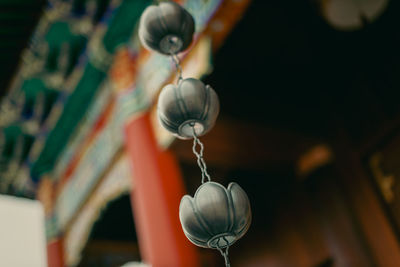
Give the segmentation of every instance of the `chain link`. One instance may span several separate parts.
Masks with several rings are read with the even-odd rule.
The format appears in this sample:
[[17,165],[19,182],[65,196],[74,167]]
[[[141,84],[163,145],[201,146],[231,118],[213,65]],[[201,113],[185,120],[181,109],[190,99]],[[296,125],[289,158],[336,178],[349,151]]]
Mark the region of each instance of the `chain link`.
[[175,54],[171,54],[171,58],[175,65],[178,76],[178,85],[183,78],[182,77],[182,68],[180,64],[180,60],[179,57]]
[[224,258],[226,267],[230,267],[229,256],[228,258],[229,254],[229,243],[227,239],[225,238],[227,237],[223,237],[223,239],[225,242],[227,246],[226,247],[224,252],[219,243],[220,242],[220,238],[217,243],[217,248],[218,250]]
[[[207,178],[208,182],[211,181],[210,175],[208,174],[207,170],[207,166],[203,158],[204,146],[200,140],[198,138],[196,134],[194,126],[192,126],[193,134],[193,145],[192,150],[195,155],[196,155],[197,159],[197,163],[201,171],[202,175],[202,183],[204,183],[206,178]],[[197,151],[197,144],[199,147],[199,151]]]

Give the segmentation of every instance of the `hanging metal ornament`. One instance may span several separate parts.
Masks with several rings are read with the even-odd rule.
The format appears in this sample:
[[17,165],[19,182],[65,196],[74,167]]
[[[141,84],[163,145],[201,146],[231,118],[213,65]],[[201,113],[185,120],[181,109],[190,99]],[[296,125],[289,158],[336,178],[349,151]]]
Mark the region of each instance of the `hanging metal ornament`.
[[154,50],[160,53],[168,55],[176,54],[186,49],[192,41],[194,30],[194,19],[185,9],[175,2],[169,1],[160,3],[159,5],[152,5],[146,8],[141,17],[139,28],[139,36],[142,43],[149,49]]
[[180,219],[185,235],[191,242],[200,247],[218,249],[224,257],[226,266],[230,266],[228,255],[228,251],[229,247],[246,233],[249,228],[251,221],[251,210],[249,201],[247,195],[237,183],[230,183],[227,189],[218,183],[212,182],[206,182],[198,188],[193,198],[187,195],[182,198],[179,211]]
[[197,158],[197,163],[201,170],[202,178],[202,184],[198,189],[193,198],[186,194],[182,199],[179,210],[180,219],[184,233],[191,242],[200,247],[218,249],[225,259],[225,265],[229,267],[228,251],[229,247],[246,233],[251,223],[251,210],[249,200],[245,192],[235,183],[230,183],[227,189],[219,183],[212,182],[203,157],[204,146],[198,137],[207,133],[214,125],[219,112],[219,101],[216,92],[209,86],[197,79],[191,78],[183,79],[179,58],[176,54],[187,48],[191,43],[194,31],[194,21],[191,15],[179,5],[173,2],[163,2],[157,6],[149,6],[142,15],[139,28],[139,37],[143,44],[148,48],[170,56],[176,67],[178,74],[178,84],[169,84],[162,89],[157,103],[158,117],[161,125],[177,137],[183,139],[193,138],[193,152]]
[[162,126],[179,138],[184,139],[193,138],[193,128],[196,135],[199,136],[203,135],[209,131],[214,125],[219,112],[219,102],[218,97],[214,90],[208,85],[206,85],[199,80],[193,78],[189,78],[180,81],[177,85],[169,84],[162,89],[158,101],[158,114],[159,120]]

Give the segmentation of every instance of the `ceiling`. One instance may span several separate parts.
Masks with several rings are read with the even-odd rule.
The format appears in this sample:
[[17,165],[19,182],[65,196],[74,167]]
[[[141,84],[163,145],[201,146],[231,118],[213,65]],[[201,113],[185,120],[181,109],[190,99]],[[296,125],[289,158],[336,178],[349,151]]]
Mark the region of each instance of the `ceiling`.
[[216,89],[220,97],[222,115],[245,121],[289,131],[293,133],[319,137],[329,135],[336,121],[341,121],[355,141],[372,131],[384,120],[395,117],[400,111],[398,100],[400,96],[400,36],[398,32],[398,15],[400,11],[400,1],[390,1],[387,9],[373,24],[366,23],[363,29],[349,32],[335,30],[320,16],[320,8],[316,1],[302,0],[266,1],[254,0],[250,6],[242,21],[238,24],[215,57],[213,73],[205,80]]
[[[249,194],[255,216],[261,228],[268,220],[264,205],[277,206],[282,197],[296,181],[295,165],[300,156],[316,144],[327,144],[335,150],[335,141],[345,137],[350,150],[360,152],[373,148],[377,141],[381,141],[382,131],[389,129],[388,125],[400,125],[400,36],[397,30],[400,1],[391,1],[387,9],[379,19],[357,31],[338,31],[331,27],[321,16],[317,1],[299,0],[268,1],[255,0],[213,59],[213,72],[204,79],[220,96],[221,112],[214,129],[201,139],[205,146],[204,156],[213,179],[226,184],[231,181],[237,181]],[[180,161],[189,193],[193,194],[199,185],[200,173],[191,153],[191,143],[178,140],[171,146]],[[360,153],[361,158],[368,155]]]
[[[203,80],[214,88],[219,96],[221,105],[221,113],[214,129],[202,138],[206,146],[205,157],[209,165],[227,170],[244,169],[248,170],[291,171],[299,157],[314,145],[322,143],[330,144],[339,131],[345,131],[356,150],[373,147],[372,139],[381,134],[382,129],[389,129],[395,120],[399,120],[400,108],[398,101],[400,97],[400,36],[397,31],[400,2],[391,1],[382,16],[372,23],[366,23],[361,30],[351,31],[339,31],[330,26],[320,14],[320,7],[316,1],[302,0],[267,1],[253,0],[242,20],[238,23],[213,60],[214,70]],[[171,146],[181,161],[190,165],[193,161],[189,142],[182,142],[178,140]]]
[[[320,14],[319,1],[303,0],[262,1],[255,0],[213,59],[213,72],[204,80],[218,92],[221,104],[221,113],[214,129],[201,139],[205,144],[204,156],[209,172],[213,179],[226,185],[232,181],[238,182],[248,194],[252,204],[253,222],[248,234],[231,251],[245,251],[248,245],[256,251],[256,245],[269,244],[275,248],[283,236],[279,235],[274,239],[273,220],[280,214],[296,214],[299,208],[295,203],[292,208],[284,207],[296,194],[311,183],[323,182],[322,175],[317,175],[318,179],[300,178],[295,174],[296,160],[312,146],[319,142],[328,144],[338,158],[344,155],[334,152],[341,151],[337,144],[346,144],[346,152],[351,151],[363,165],[371,150],[393,129],[387,125],[396,125],[397,133],[400,126],[400,37],[398,33],[400,1],[390,1],[388,8],[374,23],[366,23],[363,29],[355,31],[338,31],[331,27]],[[180,161],[189,193],[193,195],[200,182],[200,172],[190,152],[190,143],[178,140],[172,146]],[[298,218],[305,216],[301,211],[299,216],[291,219],[293,224],[289,227],[284,228],[285,232],[297,226]],[[333,180],[340,180],[332,168],[327,171]]]

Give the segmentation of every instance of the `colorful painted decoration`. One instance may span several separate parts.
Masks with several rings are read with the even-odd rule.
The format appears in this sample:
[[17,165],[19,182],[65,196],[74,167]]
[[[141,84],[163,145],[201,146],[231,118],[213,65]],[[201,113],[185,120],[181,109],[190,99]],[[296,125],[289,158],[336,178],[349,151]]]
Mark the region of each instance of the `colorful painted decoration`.
[[100,182],[89,198],[70,225],[65,233],[64,242],[65,260],[67,266],[77,266],[81,258],[81,253],[85,245],[89,238],[90,233],[94,223],[98,220],[108,203],[122,195],[130,192],[132,186],[131,181],[131,172],[129,163],[127,158],[125,155],[121,155],[117,160],[113,167]]

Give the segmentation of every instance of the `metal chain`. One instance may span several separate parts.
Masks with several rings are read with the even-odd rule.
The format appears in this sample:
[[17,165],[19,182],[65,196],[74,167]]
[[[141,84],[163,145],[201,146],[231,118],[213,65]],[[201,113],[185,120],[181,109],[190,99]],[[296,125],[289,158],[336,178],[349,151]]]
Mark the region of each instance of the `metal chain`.
[[[207,166],[203,158],[204,147],[203,143],[199,140],[196,134],[194,126],[192,126],[193,134],[193,145],[192,150],[195,155],[196,155],[197,159],[197,163],[202,173],[202,184],[203,182],[204,184],[206,177],[209,183],[211,180],[210,176],[207,171]],[[197,151],[197,145],[200,147],[199,151]]]
[[182,77],[182,68],[180,64],[180,60],[179,57],[175,54],[171,54],[171,58],[175,65],[178,76],[178,85],[183,78]]
[[[197,159],[197,163],[201,171],[202,175],[202,184],[203,182],[204,184],[206,177],[208,181],[212,181],[211,180],[210,176],[207,171],[207,166],[203,158],[204,146],[200,140],[199,140],[195,131],[194,125],[192,125],[193,135],[193,145],[192,150],[195,155],[196,155]],[[178,84],[183,79],[182,76],[182,69],[180,63],[179,57],[175,54],[171,54],[171,58],[175,65],[178,75]],[[197,145],[200,147],[199,151],[197,151]]]
[[217,245],[218,247],[217,248],[221,254],[224,258],[226,267],[230,267],[229,254],[229,243],[226,238],[227,237],[223,237],[224,241],[225,241],[227,246],[224,252],[222,248],[221,248],[219,243],[220,239],[218,240]]

